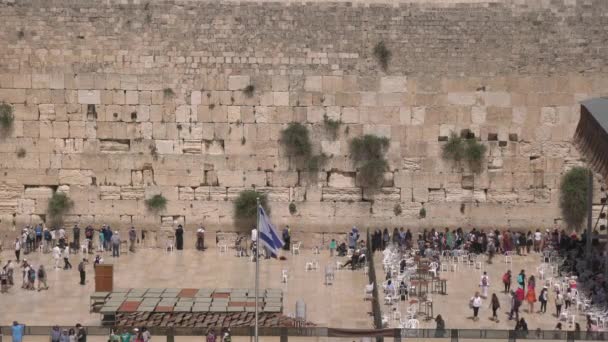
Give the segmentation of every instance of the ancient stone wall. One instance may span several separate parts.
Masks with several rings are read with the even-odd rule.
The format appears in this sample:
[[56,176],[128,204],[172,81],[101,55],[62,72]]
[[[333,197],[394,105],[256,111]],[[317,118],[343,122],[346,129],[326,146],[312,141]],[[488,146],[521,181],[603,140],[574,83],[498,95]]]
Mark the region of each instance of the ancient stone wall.
[[[570,167],[584,163],[571,141],[579,117],[579,100],[608,94],[608,27],[608,2],[601,0],[506,1],[495,3],[331,3],[183,1],[4,0],[0,4],[0,99],[12,105],[16,114],[13,129],[0,140],[0,228],[7,230],[45,219],[47,202],[53,191],[66,192],[76,202],[66,222],[156,227],[182,222],[190,229],[202,222],[212,230],[232,230],[232,201],[242,189],[255,188],[269,195],[274,221],[302,231],[339,231],[348,226],[465,226],[531,228],[553,226],[560,218],[557,202],[560,175]],[[370,133],[390,138],[389,169],[382,188],[374,193],[361,188],[347,148],[351,138]],[[297,169],[279,140],[281,130],[291,121],[304,123],[311,133],[315,151],[331,156],[316,177]],[[480,173],[473,173],[441,158],[441,147],[449,133],[469,129],[489,148]],[[170,201],[160,216],[147,212],[143,200],[160,192]],[[388,70],[383,72],[371,51],[383,40],[391,54]],[[338,137],[331,137],[324,125],[324,116],[341,121]],[[251,84],[255,88],[251,97],[242,90]],[[297,213],[289,213],[289,202],[296,204]],[[426,219],[419,218],[420,208],[425,207]]]

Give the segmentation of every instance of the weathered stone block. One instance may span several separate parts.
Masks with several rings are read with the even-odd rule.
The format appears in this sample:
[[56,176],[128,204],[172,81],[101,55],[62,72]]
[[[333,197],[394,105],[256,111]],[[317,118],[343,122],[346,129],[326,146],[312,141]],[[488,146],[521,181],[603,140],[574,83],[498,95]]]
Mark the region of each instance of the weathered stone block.
[[322,187],[322,201],[330,201],[357,202],[362,200],[362,192],[361,188],[355,187],[348,188],[326,187]]
[[78,103],[83,104],[101,104],[101,94],[99,90],[78,90]]
[[380,92],[387,93],[402,93],[407,91],[407,80],[406,76],[385,76],[380,78]]
[[90,185],[92,182],[92,178],[93,174],[91,170],[74,170],[60,169],[59,172],[59,183],[69,185]]
[[351,188],[355,187],[355,176],[353,173],[331,172],[329,176],[329,181],[328,183],[329,187],[342,188]]

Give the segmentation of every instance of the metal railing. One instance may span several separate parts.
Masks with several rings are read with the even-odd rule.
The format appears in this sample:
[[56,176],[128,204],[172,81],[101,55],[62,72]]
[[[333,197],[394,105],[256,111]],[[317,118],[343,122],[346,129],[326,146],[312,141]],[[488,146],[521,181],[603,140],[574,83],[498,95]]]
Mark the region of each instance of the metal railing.
[[[396,341],[412,339],[445,340],[449,339],[454,342],[460,339],[473,340],[502,340],[506,341],[529,340],[574,341],[585,341],[608,340],[608,332],[588,332],[537,330],[527,331],[471,329],[448,329],[444,330],[424,329],[347,329],[320,327],[290,328],[277,328],[259,327],[259,336],[279,336],[284,342],[288,337],[335,338],[359,338],[390,337]],[[223,327],[181,328],[171,327],[147,327],[154,337],[166,336],[168,342],[175,341],[175,337],[184,336],[205,336],[210,329],[214,329],[218,334]],[[50,336],[52,326],[25,326],[24,336]],[[108,336],[113,328],[96,326],[85,327],[89,336]],[[233,336],[254,336],[254,327],[235,327],[230,329]],[[8,342],[12,333],[12,327],[3,325],[0,329],[0,341]],[[131,330],[135,327],[117,327],[117,329],[124,329]]]

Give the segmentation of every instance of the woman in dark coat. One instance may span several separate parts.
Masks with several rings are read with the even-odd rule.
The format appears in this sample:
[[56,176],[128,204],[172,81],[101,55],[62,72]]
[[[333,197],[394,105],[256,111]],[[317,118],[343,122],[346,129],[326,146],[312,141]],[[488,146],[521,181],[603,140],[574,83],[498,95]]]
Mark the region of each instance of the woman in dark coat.
[[184,231],[182,225],[178,225],[178,229],[177,227],[175,234],[176,240],[176,249],[179,250],[183,250],[183,237]]

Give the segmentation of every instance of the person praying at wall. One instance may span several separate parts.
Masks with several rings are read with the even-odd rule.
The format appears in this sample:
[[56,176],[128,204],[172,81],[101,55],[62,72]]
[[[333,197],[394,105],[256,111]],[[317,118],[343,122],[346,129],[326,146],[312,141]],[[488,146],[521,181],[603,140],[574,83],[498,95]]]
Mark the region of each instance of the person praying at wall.
[[184,242],[183,237],[184,231],[182,226],[180,223],[177,228],[175,232],[176,245],[176,249],[179,250],[183,250],[183,246]]

